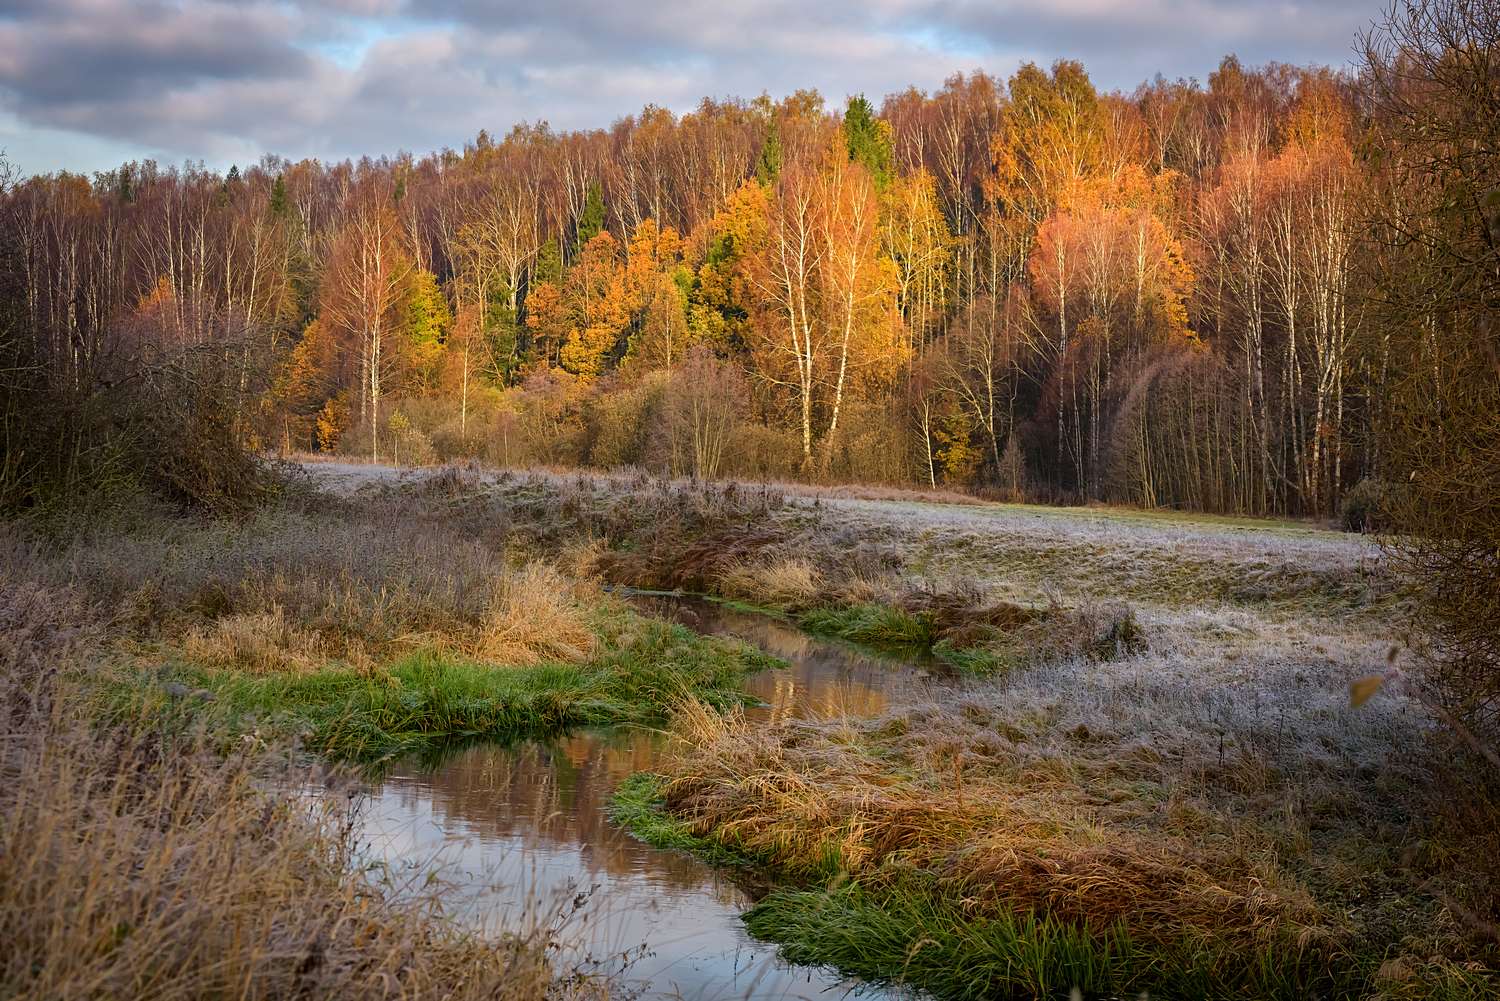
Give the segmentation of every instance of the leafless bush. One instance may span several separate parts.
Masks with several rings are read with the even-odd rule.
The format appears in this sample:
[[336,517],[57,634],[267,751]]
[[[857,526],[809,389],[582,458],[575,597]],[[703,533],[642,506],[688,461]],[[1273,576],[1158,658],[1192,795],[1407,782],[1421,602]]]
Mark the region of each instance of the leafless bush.
[[674,463],[675,454],[670,443],[661,441],[660,427],[667,419],[665,398],[669,391],[669,380],[666,372],[651,372],[634,386],[619,385],[618,377],[609,377],[607,385],[599,387],[590,397],[584,412],[585,433],[588,438],[588,464],[601,469],[614,469],[627,466],[639,466],[660,471],[679,472]]
[[[1368,253],[1359,258],[1370,286],[1368,336],[1379,339],[1384,394],[1372,434],[1382,454],[1384,478],[1403,485],[1388,505],[1391,563],[1409,577],[1420,611],[1415,626],[1429,638],[1424,676],[1441,702],[1492,746],[1500,735],[1500,467],[1494,459],[1500,440],[1500,329],[1494,313],[1500,252],[1500,121],[1495,84],[1495,53],[1500,47],[1500,5],[1491,0],[1401,0],[1361,39],[1370,100],[1372,162],[1380,173],[1367,204]],[[1410,246],[1421,252],[1395,253],[1391,248]]]
[[732,459],[731,444],[746,404],[743,380],[734,368],[717,360],[710,348],[700,344],[688,351],[683,367],[666,383],[665,432],[672,444],[671,451],[674,457],[681,455],[671,469],[678,473],[690,472],[698,478],[716,479],[728,469]]

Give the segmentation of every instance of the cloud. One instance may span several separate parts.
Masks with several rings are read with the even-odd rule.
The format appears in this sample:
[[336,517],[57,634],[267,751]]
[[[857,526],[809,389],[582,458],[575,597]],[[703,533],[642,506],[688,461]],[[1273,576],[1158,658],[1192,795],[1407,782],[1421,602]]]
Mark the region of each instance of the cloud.
[[157,151],[161,157],[243,161],[262,152],[330,158],[458,145],[484,127],[502,133],[519,120],[547,120],[556,128],[600,127],[649,103],[686,111],[703,96],[781,94],[816,86],[834,103],[855,92],[877,99],[912,84],[931,90],[954,71],[982,68],[1005,77],[1023,60],[1080,59],[1102,89],[1128,88],[1156,74],[1205,77],[1225,53],[1236,52],[1243,62],[1348,62],[1355,33],[1381,10],[1377,2],[1254,0],[872,0],[753,0],[732,4],[694,0],[558,0],[547,4],[518,0],[0,0],[0,104],[20,129],[6,129],[11,156],[29,171],[81,165],[56,162],[59,135],[76,135],[80,157],[97,157],[101,148]]

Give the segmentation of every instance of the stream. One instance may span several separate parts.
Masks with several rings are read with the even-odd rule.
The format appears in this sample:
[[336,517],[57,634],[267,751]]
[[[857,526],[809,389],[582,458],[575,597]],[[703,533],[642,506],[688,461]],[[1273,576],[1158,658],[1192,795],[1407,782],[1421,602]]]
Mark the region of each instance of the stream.
[[[791,966],[777,957],[775,946],[749,937],[739,916],[755,902],[747,891],[689,853],[650,847],[609,821],[608,809],[615,786],[634,772],[653,769],[666,747],[665,737],[648,729],[619,727],[503,746],[483,745],[460,751],[433,772],[399,766],[372,789],[365,813],[371,856],[382,860],[392,873],[426,873],[442,865],[445,904],[459,917],[495,929],[567,908],[580,893],[586,896],[563,937],[579,944],[571,963],[588,955],[604,969],[624,970],[621,979],[641,997],[706,1001],[719,998],[772,999],[910,996],[905,992],[846,981],[828,969]],[[746,689],[763,703],[746,713],[755,722],[847,712],[868,716],[882,711],[888,694],[905,686],[930,684],[940,668],[807,636],[788,621],[688,597],[635,594],[631,599],[643,614],[678,620],[705,634],[738,637],[790,663],[790,669],[759,672],[747,679]]]

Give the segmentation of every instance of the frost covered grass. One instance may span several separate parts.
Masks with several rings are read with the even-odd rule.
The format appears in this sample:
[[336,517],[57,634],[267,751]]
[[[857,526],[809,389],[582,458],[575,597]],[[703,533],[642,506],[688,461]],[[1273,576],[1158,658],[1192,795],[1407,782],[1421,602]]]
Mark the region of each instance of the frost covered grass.
[[1423,784],[1424,736],[1396,702],[1350,709],[1344,675],[1315,675],[1261,660],[1245,665],[1253,680],[1234,687],[1199,677],[1176,655],[1147,654],[1126,660],[1031,668],[931,696],[910,695],[873,719],[844,716],[752,727],[699,710],[682,729],[685,753],[675,767],[632,786],[630,819],[647,838],[773,870],[790,884],[766,897],[748,919],[753,932],[784,943],[789,959],[836,964],[850,973],[914,982],[945,997],[1034,996],[1071,988],[1171,997],[1468,996],[1490,990],[1494,948],[1468,934],[1415,885],[1412,872],[1456,888],[1443,842],[1420,842],[1411,810]]
[[934,696],[906,692],[877,718],[842,716],[752,728],[693,712],[678,765],[627,789],[629,819],[647,836],[775,871],[786,881],[747,918],[753,931],[782,943],[788,958],[836,964],[850,973],[919,984],[944,997],[1035,996],[1065,990],[1189,997],[1492,997],[1500,953],[1420,887],[1423,880],[1471,903],[1489,890],[1470,881],[1460,832],[1445,825],[1432,801],[1431,771],[1450,757],[1438,735],[1398,698],[1351,709],[1348,683],[1381,667],[1399,642],[1403,595],[1365,540],[1312,528],[1081,510],[886,505],[854,501],[794,502],[769,521],[780,538],[755,554],[766,567],[797,558],[820,597],[795,608],[805,626],[863,641],[932,643],[976,676]]
[[997,597],[1034,601],[1043,588],[1113,600],[1200,606],[1221,601],[1294,612],[1337,613],[1381,608],[1392,585],[1375,544],[1360,537],[1292,524],[1147,516],[1140,512],[1015,506],[955,507],[880,504],[860,501],[831,501],[814,508],[800,503],[781,517],[793,546],[821,537],[844,542],[853,557],[873,567],[897,561],[903,575],[935,582],[967,576],[994,589]]
[[[204,692],[213,702],[198,701],[200,721],[217,734],[293,738],[320,752],[362,759],[428,751],[455,742],[530,735],[577,726],[661,719],[670,700],[689,695],[723,707],[739,704],[742,676],[771,662],[755,650],[642,618],[569,564],[573,498],[533,479],[519,480],[492,505],[475,511],[460,500],[467,481],[460,471],[343,500],[314,495],[236,522],[187,520],[145,503],[79,524],[0,525],[0,579],[70,594],[87,610],[94,629],[89,683],[125,718],[156,702],[164,689]],[[604,512],[624,523],[663,512],[653,495]],[[677,506],[692,518],[697,494]]]

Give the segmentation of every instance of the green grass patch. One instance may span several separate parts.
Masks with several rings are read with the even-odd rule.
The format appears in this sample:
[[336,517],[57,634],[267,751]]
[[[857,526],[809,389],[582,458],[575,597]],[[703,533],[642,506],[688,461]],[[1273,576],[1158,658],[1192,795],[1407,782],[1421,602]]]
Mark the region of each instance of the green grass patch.
[[775,609],[768,608],[733,599],[723,599],[710,595],[701,595],[703,599],[720,604],[723,607],[733,611],[758,614],[773,618],[785,620],[788,616],[785,612]]
[[914,872],[890,878],[871,888],[858,881],[833,881],[819,890],[777,889],[744,916],[751,934],[780,944],[783,957],[794,963],[835,966],[843,973],[916,986],[938,997],[955,999],[1064,997],[1076,987],[1087,997],[1136,996],[1144,992],[1152,998],[1352,998],[1362,995],[1368,972],[1296,947],[1287,937],[1256,950],[1238,951],[1187,936],[1166,944],[1137,941],[1122,924],[1102,934],[1046,916],[1002,910],[997,915],[977,916],[964,902],[949,897],[931,876]]
[[1012,650],[1008,647],[969,647],[957,650],[941,640],[931,648],[933,655],[941,661],[950,665],[956,673],[967,677],[990,678],[1001,675],[1017,667],[1028,665],[1033,659],[1029,650]]
[[782,663],[746,644],[702,637],[679,625],[646,621],[636,640],[626,648],[609,650],[581,665],[549,664],[516,669],[478,664],[431,651],[417,652],[382,671],[362,673],[342,666],[303,674],[256,676],[188,667],[141,673],[113,692],[119,711],[138,712],[163,700],[164,681],[214,693],[213,703],[185,698],[211,730],[237,735],[259,727],[265,735],[300,735],[305,747],[334,757],[357,760],[424,754],[458,743],[542,735],[578,727],[652,722],[664,719],[677,699],[690,695],[722,711],[751,701],[742,688],[744,676]]
[[940,638],[935,615],[930,611],[907,612],[891,605],[871,603],[842,609],[830,607],[815,609],[800,617],[799,626],[810,634],[833,637],[879,650],[923,658],[932,657],[962,676],[985,678],[997,676],[1017,667],[1030,666],[1038,657],[1028,639],[1015,637],[997,630],[990,630],[987,639],[976,645],[957,647],[947,638]]

